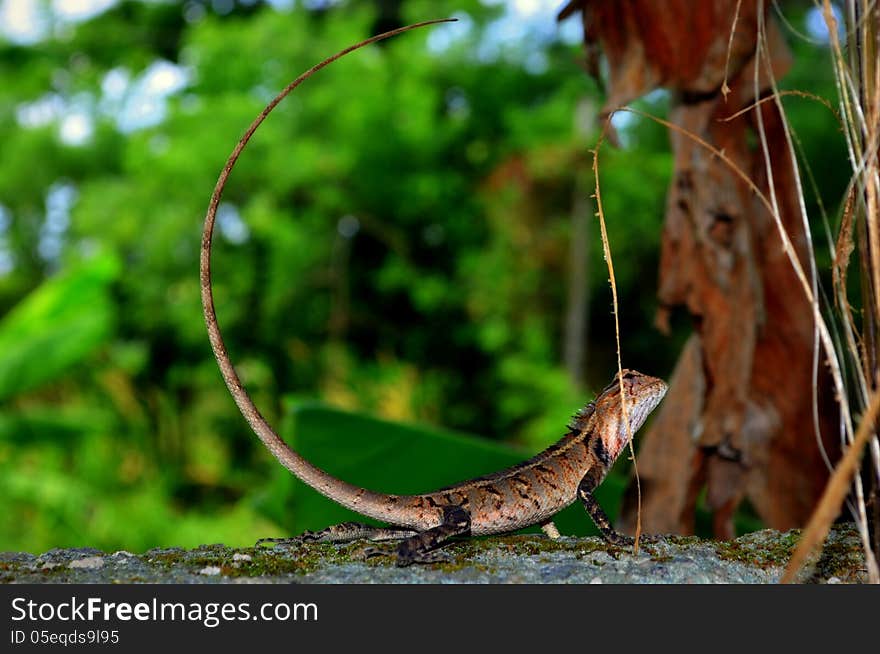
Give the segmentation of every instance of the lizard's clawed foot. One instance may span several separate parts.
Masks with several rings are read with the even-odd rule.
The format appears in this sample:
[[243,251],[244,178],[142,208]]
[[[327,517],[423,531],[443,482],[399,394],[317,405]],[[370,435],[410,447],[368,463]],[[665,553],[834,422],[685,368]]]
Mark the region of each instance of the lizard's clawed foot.
[[615,531],[610,531],[607,533],[603,534],[608,543],[613,546],[623,548],[631,548],[635,545],[635,540],[634,538]]
[[[604,535],[609,545],[626,549],[632,549],[635,545],[635,538],[615,531]],[[655,544],[661,542],[663,537],[661,535],[649,534],[643,534],[639,536],[639,545],[646,545]]]

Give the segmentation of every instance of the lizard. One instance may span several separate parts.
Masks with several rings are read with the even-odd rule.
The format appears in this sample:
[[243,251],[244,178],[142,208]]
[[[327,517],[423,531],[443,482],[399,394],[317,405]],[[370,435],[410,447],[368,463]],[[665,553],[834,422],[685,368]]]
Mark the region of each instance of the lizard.
[[419,495],[396,495],[367,490],[337,478],[306,460],[282,439],[257,409],[229,358],[216,315],[211,278],[211,246],[217,210],[225,183],[245,145],[267,115],[287,94],[316,71],[349,52],[381,39],[444,19],[411,25],[369,38],[322,61],[288,85],[257,117],[237,144],[219,177],[205,218],[200,253],[200,286],[204,317],[212,349],[223,378],[239,410],[257,436],[282,465],[317,492],[363,516],[387,523],[388,528],[350,522],[303,534],[295,539],[263,539],[259,542],[319,541],[336,542],[365,538],[376,541],[400,540],[397,550],[397,564],[430,563],[442,557],[437,549],[455,537],[505,533],[538,524],[552,537],[559,536],[551,516],[579,499],[606,540],[613,545],[631,545],[633,539],[615,531],[593,494],[624,447],[664,396],[668,386],[660,379],[631,370],[620,369],[612,382],[591,402],[575,414],[565,437],[532,458],[505,470]]

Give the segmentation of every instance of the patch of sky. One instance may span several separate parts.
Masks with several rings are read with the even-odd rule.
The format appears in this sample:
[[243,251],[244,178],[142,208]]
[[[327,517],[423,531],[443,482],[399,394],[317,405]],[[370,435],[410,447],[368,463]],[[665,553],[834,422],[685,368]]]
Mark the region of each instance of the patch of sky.
[[50,187],[46,196],[46,215],[40,230],[38,245],[38,252],[43,261],[53,266],[57,264],[63,248],[65,235],[70,225],[70,211],[78,195],[75,186],[68,182],[57,182]]
[[157,125],[166,118],[168,99],[186,88],[191,78],[190,70],[164,60],[157,60],[150,64],[141,74],[134,78],[126,68],[118,67],[107,72],[101,82],[99,99],[86,92],[67,99],[56,93],[49,93],[34,101],[20,104],[15,111],[18,122],[22,127],[34,128],[57,122],[61,141],[67,145],[76,146],[86,144],[93,136],[95,119],[100,115],[112,117],[121,132],[127,133]]
[[248,241],[250,235],[250,231],[247,225],[242,219],[238,207],[231,203],[223,202],[218,206],[216,219],[218,228],[221,235],[229,242],[236,245],[240,245]]
[[6,235],[11,223],[11,213],[4,205],[0,204],[0,276],[4,276],[14,269],[14,260],[9,249]]
[[[185,89],[192,79],[192,68],[157,59],[138,75],[122,67],[111,69],[103,77],[99,98],[84,98],[82,94],[70,99],[54,91],[16,108],[19,125],[32,128],[57,123],[60,141],[71,146],[84,145],[92,139],[97,119],[102,116],[111,117],[119,131],[126,133],[159,125],[167,116],[169,98]],[[479,36],[474,33],[474,20],[464,12],[453,14],[460,22],[434,27],[428,38],[429,50],[440,55],[460,41],[475,38],[475,55],[479,60],[492,61],[504,56],[519,61],[526,71],[537,74],[544,72],[549,64],[544,48],[554,42],[577,43],[581,38],[580,22],[574,18],[557,25],[556,16],[562,0],[481,0],[484,4],[502,7],[502,12]],[[117,0],[0,0],[0,34],[19,44],[32,44],[48,37],[61,26],[68,26],[93,18],[117,4]],[[191,1],[182,6],[185,19],[192,21],[200,20],[204,13],[203,5]],[[309,9],[323,9],[338,4],[340,0],[298,0]],[[237,0],[212,0],[211,9],[219,14],[230,11]],[[289,10],[298,4],[295,0],[269,0],[268,4],[275,10]]]
[[441,55],[457,44],[470,40],[474,42],[474,55],[479,61],[492,62],[504,57],[518,60],[527,71],[538,74],[545,71],[549,63],[544,49],[555,41],[571,45],[582,41],[582,27],[576,16],[559,23],[555,18],[562,4],[559,0],[482,0],[483,5],[502,7],[500,15],[486,26],[478,39],[474,40],[474,21],[466,12],[458,12],[453,15],[458,21],[433,28],[428,39],[429,51]]
[[[818,6],[813,6],[807,12],[805,18],[805,26],[807,34],[814,40],[822,44],[828,44],[830,41],[830,33],[828,25],[826,21],[823,8]],[[836,3],[831,3],[830,5],[838,27],[838,36],[842,42],[845,38],[845,33],[843,27],[844,22],[842,13],[839,7]]]
[[88,20],[106,11],[118,3],[118,0],[53,0],[48,3],[41,0],[3,0],[0,4],[0,34],[11,42],[22,45],[34,44],[48,37],[54,32],[62,32],[74,24]]

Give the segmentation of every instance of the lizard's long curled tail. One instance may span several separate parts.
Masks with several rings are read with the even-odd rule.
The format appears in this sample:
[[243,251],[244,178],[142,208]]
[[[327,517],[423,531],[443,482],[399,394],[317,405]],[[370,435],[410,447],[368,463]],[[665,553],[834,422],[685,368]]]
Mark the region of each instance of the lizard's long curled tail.
[[223,168],[213,192],[205,219],[200,253],[200,280],[203,311],[211,345],[223,378],[241,413],[266,447],[284,466],[305,483],[334,501],[360,513],[381,520],[387,520],[388,514],[387,505],[388,495],[368,491],[338,479],[308,462],[281,439],[261,414],[248,394],[229,358],[216,317],[211,280],[211,246],[217,210],[228,178],[236,162],[252,136],[271,111],[292,91],[316,72],[347,54],[365,46],[420,27],[446,22],[452,22],[457,19],[438,19],[406,26],[377,35],[346,48],[309,69],[284,88],[263,110],[248,128],[233,150]]

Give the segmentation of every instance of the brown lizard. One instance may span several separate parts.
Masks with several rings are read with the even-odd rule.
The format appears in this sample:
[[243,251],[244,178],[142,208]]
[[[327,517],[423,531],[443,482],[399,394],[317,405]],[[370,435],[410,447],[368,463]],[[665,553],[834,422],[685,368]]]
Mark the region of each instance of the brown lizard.
[[359,47],[413,28],[442,21],[431,21],[387,32],[357,44],[321,62],[291,83],[263,110],[236,146],[221,174],[211,200],[205,222],[201,249],[200,278],[204,315],[213,351],[227,386],[245,419],[270,452],[298,478],[330,499],[362,515],[388,523],[392,527],[377,527],[356,523],[344,523],[316,532],[307,532],[297,539],[264,539],[260,542],[283,542],[287,540],[344,541],[362,537],[374,540],[403,539],[397,550],[398,565],[437,560],[436,549],[453,537],[505,533],[540,523],[549,535],[559,535],[550,518],[578,498],[608,542],[623,546],[633,540],[616,532],[592,494],[595,488],[601,483],[614,461],[666,393],[667,386],[662,380],[630,370],[621,370],[610,385],[576,414],[565,437],[533,458],[505,470],[421,495],[395,495],[369,491],[336,478],[305,460],[278,436],[251,400],[229,358],[216,317],[211,281],[211,246],[216,213],[225,183],[239,155],[263,119],[289,92],[317,70]]

